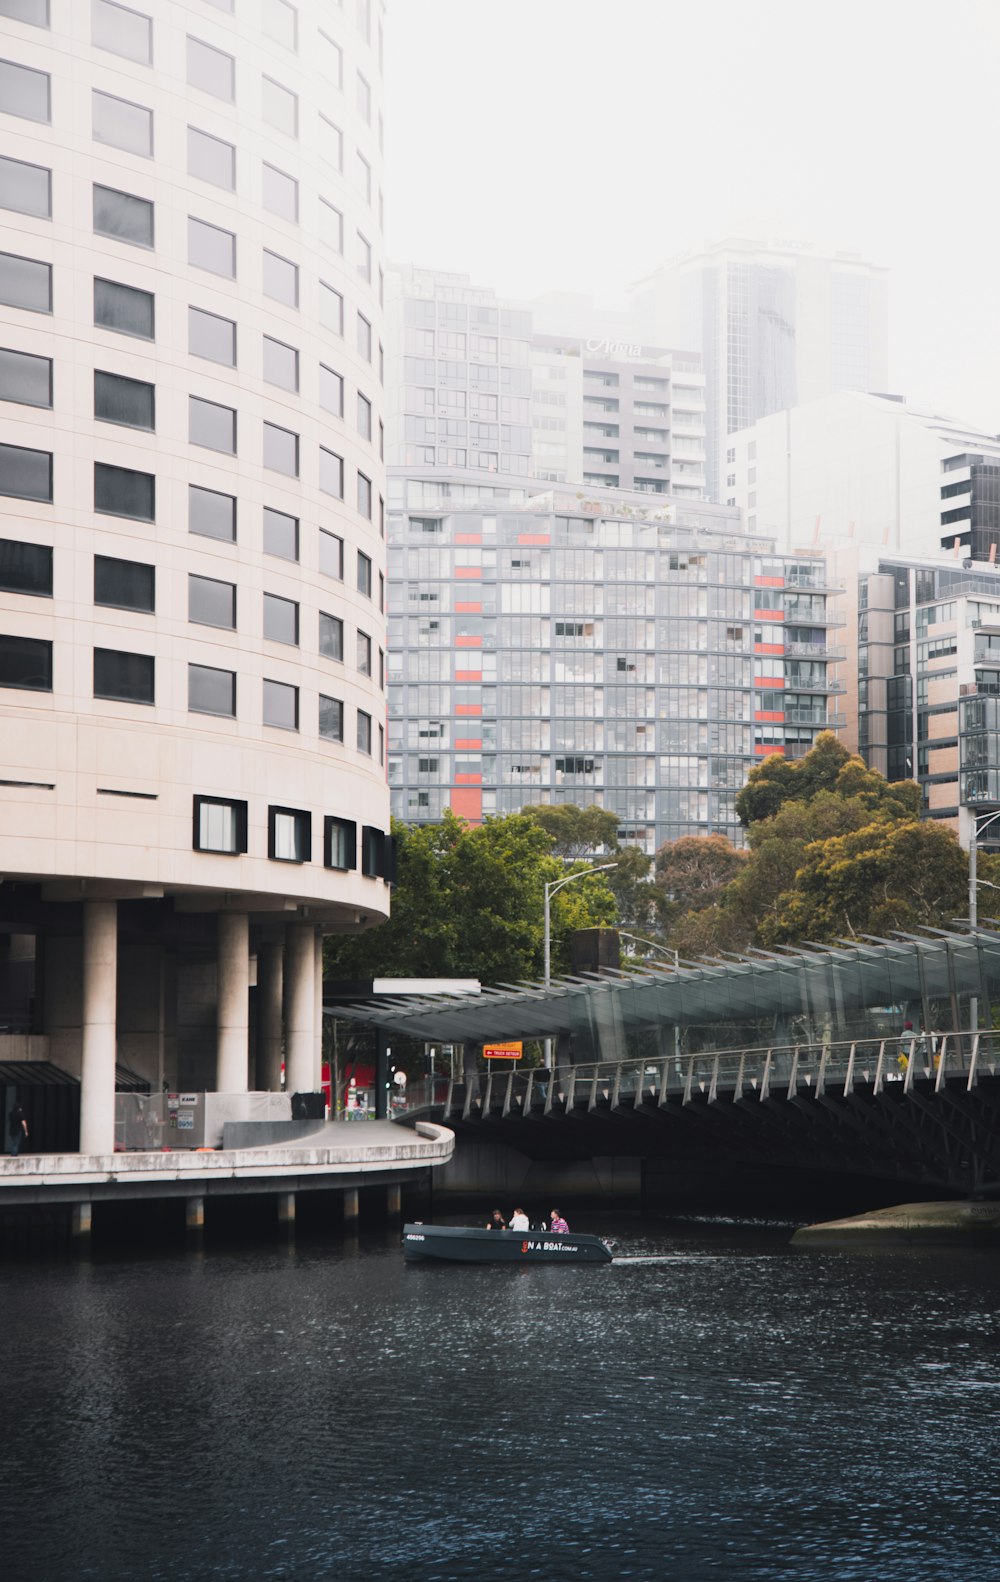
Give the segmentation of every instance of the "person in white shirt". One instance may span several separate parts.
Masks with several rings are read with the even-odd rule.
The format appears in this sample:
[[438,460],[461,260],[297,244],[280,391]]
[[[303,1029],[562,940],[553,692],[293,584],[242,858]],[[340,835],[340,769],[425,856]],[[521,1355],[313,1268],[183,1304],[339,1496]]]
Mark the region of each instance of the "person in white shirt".
[[509,1229],[516,1231],[526,1231],[530,1228],[528,1217],[521,1208],[517,1207],[511,1217],[509,1223]]

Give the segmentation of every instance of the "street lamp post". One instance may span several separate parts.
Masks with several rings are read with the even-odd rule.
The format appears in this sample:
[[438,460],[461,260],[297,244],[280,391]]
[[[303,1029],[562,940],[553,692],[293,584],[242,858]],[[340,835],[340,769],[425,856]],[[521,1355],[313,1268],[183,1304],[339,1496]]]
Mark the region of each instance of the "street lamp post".
[[[979,884],[977,871],[978,841],[980,833],[1000,818],[1000,809],[988,815],[980,822],[980,817],[973,808],[969,858],[969,921],[971,930],[978,926],[978,904],[977,893]],[[970,1018],[971,1030],[974,1034],[978,1029],[978,996],[971,996],[970,1001]]]
[[[547,991],[551,984],[550,961],[551,927],[550,922],[550,903],[552,895],[567,884],[592,874],[618,867],[617,863],[608,863],[596,867],[592,867],[569,874],[556,881],[547,882],[544,886],[544,986]],[[546,1066],[552,1074],[550,1080],[554,1080],[554,1073],[552,1063],[552,1038],[548,1036],[544,1039],[545,1058]]]

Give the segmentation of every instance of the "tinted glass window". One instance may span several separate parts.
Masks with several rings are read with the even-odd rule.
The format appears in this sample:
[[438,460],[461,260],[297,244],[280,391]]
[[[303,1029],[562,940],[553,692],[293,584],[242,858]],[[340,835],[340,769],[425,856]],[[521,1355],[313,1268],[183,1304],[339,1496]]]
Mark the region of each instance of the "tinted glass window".
[[94,510],[101,513],[124,516],[139,520],[155,521],[155,475],[100,463],[95,463]]
[[338,335],[342,336],[344,322],[343,309],[343,295],[324,282],[320,282],[319,317],[323,326]]
[[96,46],[143,64],[150,64],[152,59],[152,22],[150,17],[109,0],[93,0],[92,21],[92,41]]
[[327,117],[321,113],[319,117],[319,152],[338,172],[343,172],[343,134],[339,127]]
[[333,205],[326,200],[321,198],[320,203],[320,213],[321,233],[324,240],[335,252],[342,254],[344,229],[342,213]]
[[52,454],[47,452],[0,443],[0,495],[52,502]]
[[147,107],[94,90],[92,96],[93,136],[95,140],[146,157],[151,157],[153,152],[153,111]]
[[53,550],[47,546],[0,538],[0,588],[4,591],[37,596],[51,596],[53,589]]
[[370,323],[362,314],[358,313],[357,318],[357,348],[359,353],[367,362],[371,363],[372,349],[372,328]]
[[236,539],[236,499],[228,495],[189,484],[189,531],[200,535],[231,542]]
[[294,138],[298,132],[298,99],[295,93],[267,76],[262,79],[262,110],[263,118],[267,123]]
[[299,523],[297,518],[265,506],[263,514],[263,548],[266,553],[292,561],[299,561]]
[[343,620],[320,611],[319,618],[319,651],[323,656],[342,661],[343,657]]
[[52,406],[52,359],[0,347],[0,400],[12,401],[47,408]]
[[371,520],[372,490],[371,482],[365,475],[358,473],[358,510],[366,519]]
[[94,648],[94,697],[150,704],[154,703],[154,660],[152,656],[128,652]]
[[189,589],[189,618],[191,622],[230,629],[234,629],[236,624],[236,589],[233,584],[192,574],[188,577]]
[[191,396],[189,400],[189,438],[192,443],[230,454],[236,454],[236,411],[228,407]]
[[229,278],[236,278],[236,239],[235,234],[189,216],[188,229],[188,261],[192,265]]
[[263,336],[263,375],[265,380],[290,391],[297,392],[299,387],[299,358],[297,350],[268,336]]
[[0,0],[0,14],[27,23],[45,28],[50,25],[49,4],[51,0]]
[[151,201],[94,183],[93,192],[93,220],[95,232],[146,247],[154,246],[154,206]]
[[94,374],[94,414],[96,419],[152,431],[155,427],[155,387],[151,384],[98,370]]
[[[243,801],[228,801],[216,798],[194,796],[194,850],[234,854],[243,853],[247,851],[247,803]],[[205,712],[218,712],[235,713],[235,706],[231,711],[210,709]],[[202,667],[191,666],[191,672]]]
[[52,312],[52,270],[50,264],[8,253],[0,253],[0,302],[18,308],[39,312]]
[[263,594],[263,636],[269,640],[297,646],[299,638],[299,607],[296,602],[270,594]]
[[362,394],[358,391],[357,398],[357,422],[358,430],[363,438],[370,441],[372,437],[372,409],[371,402]]
[[94,604],[152,613],[155,609],[155,569],[153,565],[99,555],[94,556]]
[[0,633],[0,687],[45,691],[52,691],[52,642],[8,635]]
[[370,636],[359,630],[356,635],[357,640],[356,647],[357,668],[360,673],[368,676],[372,675],[372,644]]
[[338,498],[343,499],[343,459],[325,448],[320,447],[320,486],[321,490]]
[[294,730],[298,730],[298,687],[265,679],[263,683],[263,723],[281,728]]
[[298,476],[299,468],[299,436],[293,432],[265,422],[263,426],[263,463],[265,467],[292,476]]
[[189,353],[228,366],[236,366],[236,324],[232,321],[193,307],[189,307],[188,321],[189,333]]
[[343,402],[344,382],[342,377],[333,370],[324,365],[320,365],[320,383],[319,387],[320,403],[323,408],[339,417],[343,417]]
[[205,43],[189,36],[187,40],[187,80],[190,85],[221,99],[233,101],[235,92],[235,62],[232,56]]
[[188,127],[188,171],[192,175],[230,191],[235,189],[236,175],[236,151],[234,145],[192,127]]
[[96,277],[94,281],[94,324],[126,334],[152,340],[155,333],[155,301],[152,293]]
[[236,674],[224,670],[189,663],[188,670],[189,710],[234,718],[236,711]]
[[[318,728],[320,736],[330,740],[343,741],[344,706],[342,701],[325,695],[319,694],[319,715]],[[329,865],[341,867],[347,865],[338,861]]]
[[263,253],[263,290],[266,295],[287,305],[294,307],[298,307],[298,267],[286,259],[265,249]]
[[368,755],[371,754],[372,737],[371,724],[372,726],[371,716],[363,711],[358,710],[357,717],[357,744],[358,750]]
[[321,529],[319,535],[319,568],[321,572],[338,580],[343,580],[344,549],[343,540],[337,535]]
[[271,807],[269,811],[269,855],[272,859],[296,862],[308,861],[311,854],[311,819],[309,814],[303,811]]
[[0,157],[0,207],[38,217],[51,218],[51,171],[47,168],[6,157]]
[[50,79],[48,74],[5,59],[0,59],[0,110],[13,115],[45,123],[50,122]]
[[297,48],[297,8],[286,0],[264,0],[262,21],[264,32],[269,36],[293,51]]
[[372,563],[370,557],[358,551],[357,578],[358,591],[370,598],[372,590]]

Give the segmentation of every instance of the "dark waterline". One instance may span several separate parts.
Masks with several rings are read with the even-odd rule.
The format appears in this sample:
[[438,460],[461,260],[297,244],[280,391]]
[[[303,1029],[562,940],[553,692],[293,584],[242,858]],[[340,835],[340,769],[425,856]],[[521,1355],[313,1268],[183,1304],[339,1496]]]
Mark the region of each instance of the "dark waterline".
[[358,1247],[313,1241],[0,1269],[5,1430],[0,1451],[0,1572],[7,1582],[211,1582],[496,1579],[739,1579],[744,1582],[995,1582],[1000,1573],[997,1410],[1000,1405],[1000,1263],[986,1252],[795,1255],[784,1231],[587,1218],[639,1261],[594,1268],[405,1267],[395,1235],[367,1234]]

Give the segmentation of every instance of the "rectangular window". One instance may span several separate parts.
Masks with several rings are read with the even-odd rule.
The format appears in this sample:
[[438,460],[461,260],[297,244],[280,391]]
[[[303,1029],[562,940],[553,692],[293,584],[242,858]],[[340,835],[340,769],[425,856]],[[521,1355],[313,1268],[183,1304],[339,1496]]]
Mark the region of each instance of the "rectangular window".
[[189,216],[188,225],[188,261],[191,265],[227,278],[236,278],[236,234]]
[[53,551],[50,547],[14,540],[0,539],[0,590],[25,595],[51,597],[53,590]]
[[263,634],[266,639],[297,647],[299,640],[299,606],[297,602],[276,595],[265,593],[263,597]]
[[52,312],[52,266],[44,262],[8,253],[0,253],[0,303],[29,311],[48,313]]
[[357,232],[357,271],[362,280],[370,283],[372,279],[372,248],[370,243],[362,233]]
[[320,611],[319,616],[319,651],[321,655],[339,661],[343,661],[343,620],[332,615]]
[[94,508],[97,512],[153,522],[155,518],[155,475],[100,463],[94,463]]
[[306,811],[270,806],[269,811],[269,857],[273,860],[301,863],[311,860],[311,815]]
[[298,181],[276,167],[265,162],[262,168],[262,200],[264,208],[281,218],[293,223],[298,223]]
[[153,156],[153,112],[149,108],[93,89],[92,96],[92,133],[94,140],[148,158]]
[[0,59],[0,111],[16,116],[43,123],[49,123],[51,118],[50,80],[49,74],[5,59]]
[[93,683],[94,697],[152,705],[155,700],[155,665],[153,656],[122,651],[95,648],[93,662]]
[[372,639],[363,631],[357,630],[357,669],[359,673],[368,676],[372,676]]
[[262,286],[264,294],[291,307],[298,307],[299,295],[299,273],[297,265],[265,248],[263,254],[263,277]]
[[28,499],[48,502],[52,502],[52,454],[43,451],[0,443],[0,496]]
[[232,56],[189,35],[187,39],[187,80],[189,85],[227,102],[233,102],[235,98],[235,60]]
[[357,581],[358,591],[366,597],[371,598],[372,592],[372,562],[370,557],[359,551],[357,567]]
[[51,171],[47,168],[8,157],[0,157],[0,207],[16,212],[43,218],[51,218]]
[[343,172],[343,132],[327,117],[320,112],[319,119],[319,149],[321,156],[339,172]]
[[189,439],[191,443],[228,454],[236,455],[236,411],[220,404],[189,396]]
[[94,555],[94,604],[149,613],[155,613],[155,568],[152,564],[134,562],[101,555]]
[[320,490],[343,500],[343,459],[328,449],[320,447]]
[[48,408],[52,407],[52,359],[6,348],[0,348],[0,400]]
[[326,867],[351,872],[356,866],[356,824],[352,821],[333,816],[326,816],[324,823],[324,862]]
[[193,127],[188,126],[188,174],[229,191],[234,191],[236,184],[236,149],[232,144]]
[[298,137],[298,98],[295,93],[271,78],[264,76],[262,80],[262,117],[266,123],[293,138]]
[[154,247],[154,204],[149,200],[95,183],[93,187],[93,225],[95,233],[149,248]]
[[359,150],[356,150],[356,178],[359,192],[370,207],[372,196],[372,167]]
[[0,633],[0,687],[52,692],[52,642],[9,635]]
[[263,339],[263,376],[266,381],[292,392],[299,392],[299,354],[297,349],[265,335]]
[[343,402],[344,382],[342,377],[330,368],[321,364],[319,374],[319,389],[320,405],[327,411],[338,417],[343,417]]
[[357,397],[357,425],[359,433],[365,440],[370,441],[372,437],[372,406],[370,401],[359,391]]
[[152,64],[152,18],[109,0],[93,0],[92,13],[92,41],[95,46],[142,64]]
[[294,562],[299,560],[299,519],[274,509],[265,507],[263,511],[263,549],[265,553]]
[[189,305],[188,316],[188,354],[213,361],[224,366],[235,367],[237,362],[236,349],[236,323],[225,318]]
[[298,690],[296,686],[265,679],[263,683],[263,724],[277,728],[298,731]]
[[150,431],[155,431],[155,388],[153,384],[100,370],[94,370],[94,419]]
[[236,541],[236,499],[223,493],[189,484],[189,532],[227,542]]
[[318,52],[320,69],[332,85],[339,90],[343,88],[343,52],[341,46],[321,28],[318,34],[319,45]]
[[190,712],[197,712],[226,717],[236,717],[236,674],[222,669],[194,664],[188,664],[188,707]]
[[[321,738],[341,742],[343,741],[344,707],[342,700],[319,694],[318,732]],[[340,866],[340,864],[328,864],[328,866]]]
[[188,579],[189,622],[232,630],[236,629],[236,586],[230,583],[190,573]]
[[151,340],[155,333],[155,299],[152,293],[96,277],[94,283],[94,324],[117,332]]
[[366,362],[370,363],[372,356],[372,327],[369,321],[359,312],[357,316],[357,350]]
[[357,501],[359,513],[367,520],[371,520],[372,506],[372,485],[370,479],[359,472],[357,482],[358,490]]
[[357,710],[357,749],[370,757],[372,748],[372,720],[370,715],[362,710]]
[[372,97],[370,84],[360,71],[357,74],[356,102],[358,111],[367,124],[371,126],[372,104]]
[[320,203],[320,232],[323,240],[338,254],[343,254],[344,236],[343,215],[337,208],[322,197]]
[[268,469],[277,471],[291,477],[299,477],[299,435],[273,424],[266,422],[263,425],[263,465]]
[[320,286],[319,315],[322,326],[338,336],[343,336],[344,328],[344,302],[342,294],[332,287],[321,281]]
[[319,568],[322,573],[342,582],[344,571],[344,544],[342,538],[322,528],[319,533]]
[[248,850],[248,803],[243,801],[195,795],[193,801],[193,846],[195,850],[225,854],[242,854]]
[[280,43],[293,52],[297,50],[298,34],[298,9],[288,0],[265,0],[262,19],[263,30],[265,34]]
[[43,28],[50,27],[50,0],[0,0],[0,14],[25,23]]

